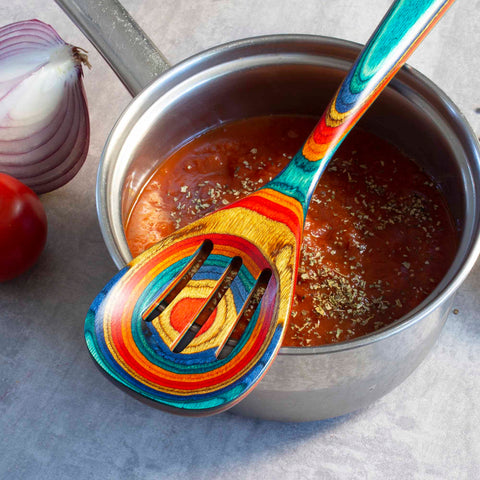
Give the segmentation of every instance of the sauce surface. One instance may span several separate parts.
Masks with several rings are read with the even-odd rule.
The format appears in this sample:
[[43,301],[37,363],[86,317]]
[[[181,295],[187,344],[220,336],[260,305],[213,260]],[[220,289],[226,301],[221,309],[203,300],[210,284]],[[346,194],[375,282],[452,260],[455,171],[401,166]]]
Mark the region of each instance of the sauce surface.
[[[397,320],[424,300],[433,290],[447,271],[453,259],[457,244],[456,233],[444,199],[435,183],[413,162],[392,145],[368,132],[356,129],[349,134],[319,182],[308,212],[293,311],[283,346],[313,346],[344,341],[373,332]],[[257,189],[279,173],[301,146],[316,123],[314,118],[297,116],[265,116],[226,124],[200,135],[174,153],[160,165],[136,200],[125,226],[127,242],[134,257],[177,229]]]

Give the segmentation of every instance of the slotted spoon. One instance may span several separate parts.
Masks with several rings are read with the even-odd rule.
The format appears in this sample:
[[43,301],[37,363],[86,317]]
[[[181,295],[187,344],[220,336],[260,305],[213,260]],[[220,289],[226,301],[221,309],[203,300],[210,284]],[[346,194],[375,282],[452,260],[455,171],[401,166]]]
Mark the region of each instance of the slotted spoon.
[[115,276],[95,299],[86,317],[85,336],[89,350],[100,367],[113,379],[163,408],[180,414],[197,415],[218,413],[234,405],[250,392],[265,373],[281,345],[290,312],[295,286],[304,221],[309,203],[319,179],[340,143],[424,37],[454,0],[400,0],[395,2],[370,39],[305,144],[281,173],[260,190],[197,221],[165,238],[132,261]]

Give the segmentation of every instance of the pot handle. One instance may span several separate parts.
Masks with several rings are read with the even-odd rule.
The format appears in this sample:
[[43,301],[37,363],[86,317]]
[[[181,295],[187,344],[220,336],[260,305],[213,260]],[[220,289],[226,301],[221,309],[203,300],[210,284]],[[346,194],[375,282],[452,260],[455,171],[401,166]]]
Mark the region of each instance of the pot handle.
[[170,67],[163,55],[120,3],[116,0],[55,0],[56,2],[91,42],[111,67],[133,97]]

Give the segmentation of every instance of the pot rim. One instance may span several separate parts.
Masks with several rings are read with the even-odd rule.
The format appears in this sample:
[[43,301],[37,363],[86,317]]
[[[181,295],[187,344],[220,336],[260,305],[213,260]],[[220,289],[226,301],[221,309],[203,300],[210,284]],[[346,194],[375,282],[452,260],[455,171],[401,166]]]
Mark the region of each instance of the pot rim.
[[[111,229],[109,220],[111,216],[107,208],[106,193],[106,182],[109,147],[123,138],[123,127],[138,119],[138,107],[143,105],[160,83],[164,83],[173,77],[184,74],[196,64],[217,56],[226,50],[243,48],[252,45],[273,45],[286,42],[293,44],[309,41],[326,46],[330,45],[350,49],[359,49],[363,46],[356,42],[327,36],[304,34],[275,34],[250,37],[221,44],[198,53],[180,62],[164,73],[137,95],[126,107],[110,132],[101,155],[98,168],[96,187],[96,195],[97,215],[102,234],[109,253],[118,268],[123,268],[125,262],[116,244],[115,236]],[[278,354],[299,356],[325,354],[351,350],[375,343],[395,335],[417,323],[430,314],[455,293],[471,271],[480,253],[479,195],[475,196],[473,218],[475,222],[466,252],[461,261],[457,266],[458,252],[446,276],[450,275],[454,265],[456,270],[448,284],[442,288],[437,287],[423,302],[410,312],[389,325],[375,332],[344,342],[308,347],[280,347]],[[413,82],[430,91],[438,100],[441,105],[455,120],[471,146],[476,161],[480,166],[480,145],[474,132],[460,110],[442,89],[416,69],[406,64],[397,74],[407,73]]]

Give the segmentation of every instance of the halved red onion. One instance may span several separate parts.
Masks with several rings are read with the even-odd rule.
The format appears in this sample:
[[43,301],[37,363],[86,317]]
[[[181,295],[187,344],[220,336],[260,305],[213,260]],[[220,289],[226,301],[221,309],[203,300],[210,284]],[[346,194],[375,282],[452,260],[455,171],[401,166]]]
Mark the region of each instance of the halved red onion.
[[82,63],[89,64],[82,50],[64,42],[52,27],[38,20],[29,20],[11,24],[0,28],[0,171],[18,179],[38,193],[49,192],[63,185],[73,178],[84,163],[88,151],[90,131],[87,103],[82,78],[83,74]]

